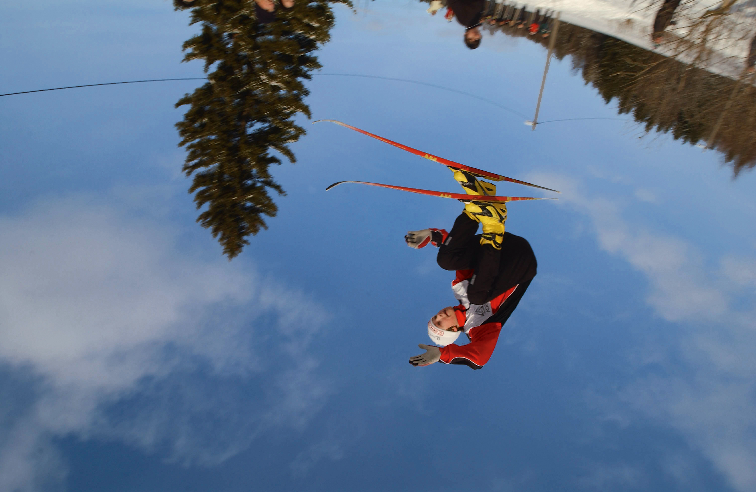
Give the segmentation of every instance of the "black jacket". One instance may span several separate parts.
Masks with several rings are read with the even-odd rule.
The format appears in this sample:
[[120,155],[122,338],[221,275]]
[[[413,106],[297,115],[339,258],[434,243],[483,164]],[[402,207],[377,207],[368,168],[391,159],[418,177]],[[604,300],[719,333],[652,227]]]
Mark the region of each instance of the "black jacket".
[[448,0],[448,6],[453,12],[458,22],[466,27],[471,27],[479,23],[485,6],[485,0]]

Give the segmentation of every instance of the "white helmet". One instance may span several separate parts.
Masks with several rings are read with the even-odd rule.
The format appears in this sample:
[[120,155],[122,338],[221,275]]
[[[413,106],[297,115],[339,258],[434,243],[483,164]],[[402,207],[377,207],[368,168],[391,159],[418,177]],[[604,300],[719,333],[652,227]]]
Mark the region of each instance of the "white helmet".
[[431,319],[428,323],[428,333],[431,340],[436,344],[442,346],[446,346],[454,342],[459,337],[460,333],[459,331],[455,332],[448,331],[440,328],[435,325]]

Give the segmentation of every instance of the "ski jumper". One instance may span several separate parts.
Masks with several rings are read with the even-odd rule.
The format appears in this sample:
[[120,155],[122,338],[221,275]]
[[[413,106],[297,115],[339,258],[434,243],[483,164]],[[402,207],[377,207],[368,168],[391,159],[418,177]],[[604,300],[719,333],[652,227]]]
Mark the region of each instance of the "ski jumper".
[[459,324],[470,340],[466,345],[451,344],[440,348],[441,356],[440,361],[447,364],[461,364],[480,370],[489,360],[496,345],[502,327],[514,310],[536,274],[537,264],[535,256],[529,244],[524,238],[505,232],[501,250],[497,250],[489,245],[481,245],[477,234],[478,223],[464,213],[456,219],[451,232],[435,231],[433,243],[439,246],[437,261],[441,268],[456,271],[456,277],[452,284],[453,293],[460,303],[455,309]]

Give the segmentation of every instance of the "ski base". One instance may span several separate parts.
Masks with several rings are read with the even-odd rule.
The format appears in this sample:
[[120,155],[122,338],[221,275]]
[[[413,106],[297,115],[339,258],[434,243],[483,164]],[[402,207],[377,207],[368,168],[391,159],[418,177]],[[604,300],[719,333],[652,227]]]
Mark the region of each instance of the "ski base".
[[313,124],[320,122],[330,122],[353,130],[380,141],[435,162],[443,165],[453,170],[460,170],[468,172],[478,177],[488,179],[494,181],[505,181],[554,192],[559,193],[559,191],[538,185],[519,180],[472,167],[421,151],[379,136],[336,120],[324,119],[314,121]]
[[347,183],[360,184],[385,188],[408,192],[430,196],[434,196],[444,198],[455,199],[464,202],[505,202],[535,200],[555,200],[558,198],[513,197],[515,196],[497,196],[471,195],[460,193],[452,193],[391,185],[379,183],[360,181],[347,180],[334,183],[327,187],[326,192],[339,185]]

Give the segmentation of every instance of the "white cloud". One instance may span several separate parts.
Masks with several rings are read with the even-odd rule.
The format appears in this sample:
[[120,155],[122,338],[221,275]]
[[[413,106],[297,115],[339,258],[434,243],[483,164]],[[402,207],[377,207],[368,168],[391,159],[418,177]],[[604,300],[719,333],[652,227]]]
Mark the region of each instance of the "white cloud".
[[[580,182],[563,176],[539,175],[527,179],[564,191],[561,204],[589,217],[601,249],[626,261],[648,280],[649,290],[646,300],[658,316],[677,325],[676,340],[670,346],[658,347],[658,338],[648,342],[647,356],[639,356],[637,350],[631,358],[632,370],[640,370],[645,363],[666,368],[666,377],[640,378],[612,396],[613,404],[606,405],[610,413],[621,407],[623,414],[629,409],[639,415],[649,416],[679,431],[695,449],[708,458],[738,491],[756,490],[756,385],[756,312],[753,307],[753,286],[756,281],[756,259],[724,257],[708,263],[703,255],[691,242],[626,221],[618,199],[590,197],[582,190]],[[630,478],[633,474],[619,468],[605,477]],[[672,352],[683,358],[681,363],[672,363]],[[597,487],[605,475],[595,475]],[[669,474],[679,474],[679,466]],[[747,303],[737,302],[746,297]]]
[[[66,471],[50,439],[58,436],[115,439],[181,463],[215,464],[247,448],[254,437],[274,425],[301,429],[320,409],[328,392],[328,384],[318,375],[318,362],[308,352],[310,338],[329,320],[326,311],[303,294],[261,277],[248,265],[237,259],[232,265],[223,258],[203,261],[176,245],[178,234],[165,223],[139,214],[136,219],[97,199],[67,199],[45,202],[17,216],[0,218],[0,353],[0,362],[10,368],[11,377],[34,377],[34,396],[21,411],[10,412],[11,401],[0,402],[0,415],[6,415],[0,434],[0,490],[38,490],[61,480]],[[275,358],[276,366],[287,366],[287,371],[268,371],[268,358]],[[249,395],[250,388],[259,390],[259,397]],[[207,425],[192,425],[200,416]],[[300,323],[305,312],[309,323]]]
[[756,286],[756,259],[727,257],[722,259],[721,264],[722,273],[730,280],[741,286]]
[[3,438],[0,450],[0,489],[11,491],[38,490],[49,490],[62,482],[67,475],[65,467],[57,450],[49,441],[49,434],[43,433],[32,419],[23,419],[14,426]]
[[700,254],[688,243],[672,236],[647,230],[640,226],[632,226],[623,219],[621,206],[617,201],[604,198],[591,198],[584,195],[577,181],[565,177],[537,175],[531,178],[555,186],[564,192],[558,203],[571,207],[589,216],[600,247],[605,251],[622,257],[647,277],[651,285],[651,292],[646,299],[660,316],[670,321],[680,321],[698,317],[717,319],[727,308],[727,299],[718,286],[713,285],[705,268]]

